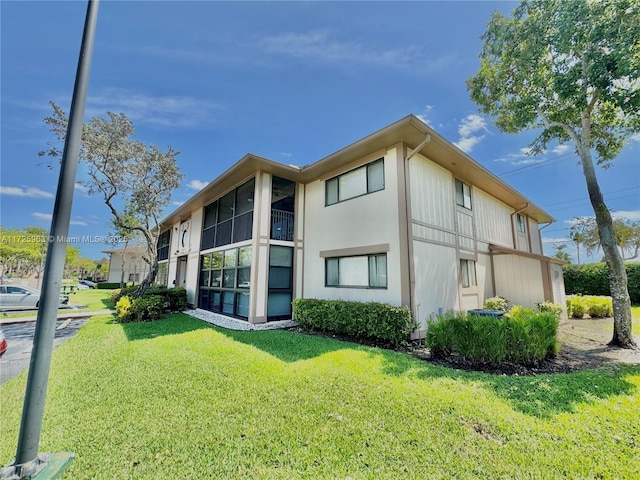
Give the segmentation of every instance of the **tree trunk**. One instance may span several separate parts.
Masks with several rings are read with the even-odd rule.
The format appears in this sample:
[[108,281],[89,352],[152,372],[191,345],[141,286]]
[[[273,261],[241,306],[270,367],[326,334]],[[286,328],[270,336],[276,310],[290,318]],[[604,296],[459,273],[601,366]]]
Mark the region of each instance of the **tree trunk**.
[[150,266],[150,270],[147,276],[140,284],[138,288],[134,294],[134,298],[138,298],[142,296],[145,292],[155,281],[157,275],[158,269],[158,262],[155,258]]
[[580,157],[591,203],[593,208],[600,238],[600,242],[608,269],[614,316],[614,333],[609,345],[632,349],[637,348],[632,332],[632,323],[631,306],[627,283],[627,277],[624,263],[617,246],[614,233],[612,217],[604,201],[597,179],[590,151],[586,148],[579,149]]

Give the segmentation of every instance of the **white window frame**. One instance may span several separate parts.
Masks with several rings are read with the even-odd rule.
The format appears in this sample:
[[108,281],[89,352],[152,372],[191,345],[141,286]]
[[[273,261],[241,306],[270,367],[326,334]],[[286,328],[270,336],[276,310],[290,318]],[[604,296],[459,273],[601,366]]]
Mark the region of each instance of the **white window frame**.
[[[471,186],[459,179],[455,179],[455,192],[456,204],[461,207],[472,210],[472,201]],[[460,194],[461,200],[458,199]]]
[[[380,191],[385,189],[384,166],[384,157],[376,160],[329,179],[325,181],[325,206],[329,206],[358,197]],[[381,184],[376,184],[371,177],[380,163],[382,166],[382,180]],[[355,184],[356,188],[351,192],[342,194],[341,190],[341,184],[346,193],[347,181],[351,184]]]
[[[374,254],[353,256],[333,257],[325,258],[325,287],[334,288],[349,288],[372,289],[388,289],[388,276],[387,253]],[[366,278],[366,284],[364,280],[359,283],[353,283],[348,281],[349,278],[354,278],[354,274],[348,276],[347,272],[341,272],[340,264],[343,263],[345,268],[347,263],[352,263],[355,261],[362,261],[366,272],[359,272],[362,278]],[[373,275],[372,262],[377,268],[381,259],[383,259],[384,271],[381,275]],[[329,273],[331,263],[335,269],[337,266],[337,283],[330,282]],[[377,281],[382,278],[384,281]]]
[[461,283],[463,288],[470,288],[477,287],[477,280],[476,263],[474,260],[464,259],[460,259]]

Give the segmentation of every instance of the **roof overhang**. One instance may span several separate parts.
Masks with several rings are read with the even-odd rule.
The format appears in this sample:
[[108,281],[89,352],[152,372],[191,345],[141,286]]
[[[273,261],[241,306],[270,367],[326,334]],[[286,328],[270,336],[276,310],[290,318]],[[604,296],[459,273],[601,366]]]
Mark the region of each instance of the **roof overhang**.
[[[481,189],[514,209],[533,218],[539,223],[551,223],[556,220],[550,215],[485,168],[414,115],[409,115],[402,119],[314,163],[301,167],[286,165],[252,154],[248,154],[201,190],[163,220],[161,225],[171,225],[189,217],[192,211],[203,207],[213,199],[222,196],[240,183],[261,171],[302,183],[309,183],[329,173],[376,151],[385,149],[394,145],[403,144],[411,150],[421,147],[414,153],[419,153],[451,172],[457,178]],[[432,139],[428,142],[423,142],[428,134]]]
[[498,254],[515,255],[549,262],[562,265],[568,263],[556,257],[551,257],[547,256],[519,250],[498,245],[493,244],[489,244],[489,250],[491,254]]

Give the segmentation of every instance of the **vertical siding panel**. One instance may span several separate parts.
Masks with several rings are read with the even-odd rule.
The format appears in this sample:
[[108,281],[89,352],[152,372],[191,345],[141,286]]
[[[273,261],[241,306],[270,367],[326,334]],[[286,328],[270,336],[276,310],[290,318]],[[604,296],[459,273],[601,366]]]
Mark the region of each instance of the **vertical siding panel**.
[[411,195],[411,211],[413,220],[450,230],[454,230],[453,201],[452,173],[437,165],[421,155],[416,155],[409,162],[409,172]]
[[478,239],[504,246],[513,247],[511,224],[511,218],[512,208],[492,197],[485,192],[477,188],[474,188],[474,207]]

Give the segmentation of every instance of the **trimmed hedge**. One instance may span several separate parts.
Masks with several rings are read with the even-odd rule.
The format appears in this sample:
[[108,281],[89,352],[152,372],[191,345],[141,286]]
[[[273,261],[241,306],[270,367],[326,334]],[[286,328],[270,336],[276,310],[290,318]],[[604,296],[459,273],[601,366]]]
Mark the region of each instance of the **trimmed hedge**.
[[116,289],[120,288],[120,282],[101,282],[96,284],[96,288],[99,289]]
[[498,365],[506,362],[528,366],[536,366],[547,358],[555,355],[558,351],[557,332],[560,317],[550,312],[534,312],[529,309],[518,308],[500,319],[494,317],[469,315],[462,313],[448,312],[428,321],[426,344],[434,356],[445,357],[455,354],[461,356],[467,360],[480,364]]
[[327,333],[342,334],[364,339],[373,339],[386,341],[396,345],[408,340],[409,335],[414,331],[417,326],[408,308],[373,302],[355,302],[335,300],[305,299],[294,299],[293,304],[293,317],[305,329]]
[[112,300],[116,303],[116,307],[117,321],[121,323],[144,321],[152,321],[160,318],[164,313],[171,312],[179,312],[184,310],[187,305],[187,300],[186,289],[182,287],[169,288],[162,286],[152,286],[147,289],[142,297],[138,298],[133,298],[133,294],[139,287],[126,287],[122,289],[114,290],[111,295]]
[[592,318],[604,318],[613,316],[613,307],[611,297],[605,296],[597,296],[589,295],[585,296],[579,295],[572,295],[566,297],[566,303],[568,315],[573,318],[578,319],[583,318],[584,314],[588,314]]
[[[584,295],[607,296],[611,296],[608,274],[608,266],[604,263],[592,263],[594,264],[574,265],[564,265],[563,271],[566,295]],[[627,262],[625,266],[628,279],[628,290],[632,304],[640,304],[640,263],[636,262]]]

